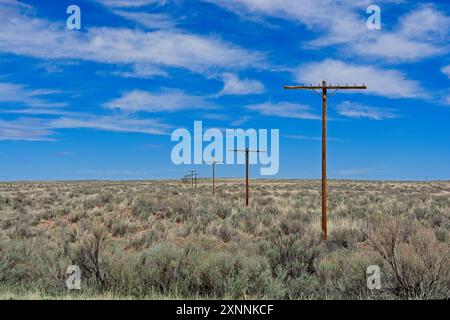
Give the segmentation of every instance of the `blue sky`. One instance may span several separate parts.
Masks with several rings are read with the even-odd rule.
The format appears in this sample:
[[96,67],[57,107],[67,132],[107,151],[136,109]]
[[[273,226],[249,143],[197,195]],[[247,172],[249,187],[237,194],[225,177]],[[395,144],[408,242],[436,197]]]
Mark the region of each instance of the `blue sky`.
[[[329,100],[329,176],[338,179],[398,179],[405,180],[450,179],[449,123],[450,115],[450,5],[442,1],[424,2],[394,0],[372,1],[292,0],[108,0],[34,1],[0,0],[0,166],[0,180],[87,179],[150,179],[179,178],[191,169],[197,169],[204,178],[211,174],[208,166],[176,166],[171,163],[171,131],[182,126],[193,130],[194,120],[202,120],[204,127],[280,129],[280,170],[276,178],[320,178],[321,100],[312,92],[282,90],[284,85],[327,81],[333,83],[366,83],[370,89],[366,92],[338,93]],[[381,7],[382,30],[369,30],[366,26],[367,8],[372,3]],[[81,10],[81,30],[67,30],[67,6],[77,4]],[[219,167],[219,176],[240,177],[245,169],[237,164]],[[257,165],[250,170],[253,177],[258,177]]]

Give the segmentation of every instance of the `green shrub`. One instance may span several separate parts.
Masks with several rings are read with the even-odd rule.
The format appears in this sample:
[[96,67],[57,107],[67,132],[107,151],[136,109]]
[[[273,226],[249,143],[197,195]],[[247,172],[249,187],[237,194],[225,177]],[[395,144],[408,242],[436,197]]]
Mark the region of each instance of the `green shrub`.
[[361,230],[349,227],[351,228],[338,228],[331,231],[328,238],[327,244],[329,248],[333,250],[337,248],[356,249],[356,244],[366,241],[366,236]]
[[367,276],[366,272],[368,267],[372,265],[382,266],[382,260],[371,252],[353,251],[342,249],[333,252],[321,258],[317,263],[316,267],[318,276],[320,280],[320,284],[324,291],[324,294],[330,298],[337,299],[366,299],[373,298],[382,292],[368,290],[367,284]]
[[7,284],[10,286],[18,286],[31,282],[33,279],[33,269],[29,262],[31,257],[32,252],[29,244],[22,241],[13,240],[11,241],[4,240],[0,242],[0,284]]

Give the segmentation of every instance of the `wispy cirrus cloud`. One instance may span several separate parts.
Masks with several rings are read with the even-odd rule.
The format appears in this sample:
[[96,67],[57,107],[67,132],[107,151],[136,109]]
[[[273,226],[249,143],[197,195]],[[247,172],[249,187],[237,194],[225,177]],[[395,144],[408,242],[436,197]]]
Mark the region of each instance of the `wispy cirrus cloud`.
[[[64,23],[56,23],[35,17],[31,10],[23,10],[18,7],[7,6],[0,2],[0,18],[3,22],[0,32],[0,52],[32,57],[47,60],[69,59],[109,64],[142,65],[166,68],[181,68],[200,73],[205,73],[212,69],[237,70],[260,66],[266,58],[260,53],[247,50],[227,42],[216,36],[205,36],[177,30],[167,30],[145,31],[134,29],[103,27],[90,28],[83,32],[74,32],[67,30]],[[114,2],[118,7],[123,1]]]
[[118,132],[139,133],[155,135],[166,135],[171,126],[160,122],[159,120],[143,118],[135,118],[124,115],[114,115],[112,116],[108,115],[104,116],[94,115],[87,115],[83,117],[62,117],[49,121],[49,127],[53,129],[93,129],[98,130]]
[[223,88],[218,95],[241,95],[260,94],[264,92],[265,88],[263,84],[259,81],[245,78],[246,79],[240,79],[237,75],[230,73],[223,73],[222,77],[224,84]]
[[385,58],[391,60],[414,61],[425,58],[445,54],[449,52],[448,38],[450,27],[450,18],[440,11],[432,4],[421,4],[400,18],[397,27],[393,30],[383,30],[378,34],[369,33],[370,37],[363,40],[355,40],[351,46],[356,53],[361,55]]
[[135,90],[124,93],[121,97],[104,104],[104,107],[108,109],[120,109],[121,111],[130,113],[137,112],[147,112],[151,113],[162,112],[174,112],[182,110],[197,109],[210,109],[215,107],[203,97],[188,94],[181,90],[175,89],[164,89],[157,92],[152,92],[139,90]]
[[342,91],[348,93],[357,92],[370,94],[392,98],[426,98],[427,95],[418,81],[408,79],[405,74],[397,70],[391,69],[384,69],[369,65],[362,65],[346,63],[342,61],[331,59],[327,59],[321,62],[314,62],[305,64],[296,69],[295,74],[296,80],[301,83],[317,83],[322,80],[326,80],[330,83],[337,84],[355,83],[360,84],[364,83],[368,86],[368,90],[348,91]]
[[378,168],[374,168],[370,167],[371,168],[353,168],[338,170],[336,173],[340,176],[356,176],[360,175],[362,176],[370,174],[378,173],[382,173],[383,172],[382,170]]
[[250,116],[244,115],[230,122],[230,125],[235,126],[240,126],[252,119]]
[[391,109],[381,108],[377,107],[373,107],[351,102],[346,100],[345,102],[341,103],[336,107],[337,111],[340,115],[345,116],[351,118],[361,119],[365,118],[374,120],[378,120],[391,119],[398,118],[398,115]]
[[50,89],[31,89],[26,86],[22,84],[12,83],[0,82],[0,103],[11,103],[33,107],[60,107],[65,106],[66,103],[52,102],[45,98],[52,95],[61,93],[59,91]]
[[301,119],[312,120],[318,120],[322,118],[315,114],[310,111],[310,107],[306,105],[296,104],[284,102],[276,103],[267,102],[261,104],[251,105],[244,107],[248,110],[257,112],[265,116],[273,116],[285,118]]
[[118,76],[126,78],[140,78],[147,79],[157,77],[167,77],[169,76],[168,72],[161,67],[149,64],[143,64],[139,63],[133,65],[131,69],[111,72],[112,74]]
[[[346,14],[359,5],[352,1],[341,1],[338,3],[332,0],[305,0],[301,1],[279,0],[202,0],[205,2],[213,3],[229,10],[239,15],[244,16],[250,14],[285,19],[303,24],[310,28],[316,27],[329,28],[337,20],[341,18],[344,13]],[[368,3],[368,1],[363,2]]]
[[31,116],[32,115],[37,115],[58,116],[82,116],[83,114],[79,112],[70,111],[65,109],[55,108],[36,108],[30,107],[32,108],[22,108],[0,109],[0,113],[5,114],[11,114]]
[[[366,26],[366,8],[373,2],[364,0],[358,1],[310,0],[295,1],[283,0],[203,0],[220,6],[242,16],[255,16],[268,17],[288,20],[305,26],[311,33],[317,36],[311,41],[306,43],[306,47],[313,48],[321,48],[336,45],[342,46],[345,52],[360,56],[379,58],[392,61],[413,61],[449,52],[448,39],[450,19],[445,13],[439,11],[434,4],[420,4],[408,13],[399,17],[397,25],[393,28],[383,26],[382,30],[369,30]],[[383,10],[383,3],[399,3],[404,1],[396,0],[386,0],[377,2]]]
[[362,57],[380,58],[387,62],[411,62],[430,57],[441,55],[449,52],[448,37],[450,25],[450,18],[440,11],[432,4],[420,4],[405,15],[400,17],[396,26],[389,28],[384,25],[381,30],[368,30],[364,25],[364,19],[350,21],[346,16],[343,21],[347,20],[346,30],[353,30],[342,34],[338,28],[329,35],[321,36],[311,42],[310,45],[320,48],[335,44],[343,45],[346,51]]
[[18,119],[11,121],[0,120],[0,140],[27,141],[48,141],[55,140],[51,137],[56,133],[45,123],[44,119],[25,118],[23,117]]
[[0,118],[0,140],[45,141],[54,141],[58,130],[65,129],[89,129],[116,132],[129,132],[159,135],[167,134],[170,126],[155,119],[141,118],[133,117],[127,114],[99,115],[90,114],[72,111],[65,108],[65,103],[54,102],[49,99],[56,95],[61,95],[61,91],[48,89],[34,89],[22,84],[0,82],[0,105],[2,105],[0,112],[16,118],[5,120]]
[[139,25],[148,29],[172,29],[176,27],[176,22],[169,15],[160,13],[135,12],[131,11],[119,10],[114,10],[113,13],[128,20],[132,21]]
[[[322,137],[320,136],[315,136],[297,135],[284,135],[282,136],[289,139],[298,140],[305,140],[318,141],[322,141]],[[331,137],[327,137],[327,140],[330,141],[343,141],[340,139]]]
[[165,124],[160,121],[155,119],[139,118],[130,117],[126,115],[94,115],[84,114],[84,115],[56,117],[57,118],[40,118],[22,117],[12,120],[0,120],[0,140],[44,141],[54,141],[58,131],[62,129],[87,129],[103,131],[131,133],[137,133],[155,135],[167,135],[172,126]]
[[99,3],[107,7],[118,8],[136,8],[156,4],[163,5],[165,4],[167,0],[92,0]]

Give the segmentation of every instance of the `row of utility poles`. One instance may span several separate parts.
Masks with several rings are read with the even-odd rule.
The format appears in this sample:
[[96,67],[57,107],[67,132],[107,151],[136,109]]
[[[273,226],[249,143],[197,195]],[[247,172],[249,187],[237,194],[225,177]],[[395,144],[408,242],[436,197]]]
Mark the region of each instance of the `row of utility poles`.
[[[368,88],[364,85],[332,85],[328,85],[326,81],[322,81],[322,83],[317,85],[302,86],[285,86],[284,89],[289,90],[309,90],[318,94],[322,99],[322,172],[321,187],[322,209],[322,239],[327,240],[327,114],[328,98],[332,96],[339,90],[364,90]],[[245,196],[246,206],[249,206],[249,154],[254,152],[259,153],[266,152],[259,150],[251,150],[247,148],[243,150],[234,149],[229,151],[238,152],[245,152],[246,167],[245,184]],[[220,163],[214,160],[211,162],[204,162],[212,165],[212,190],[214,196],[215,194],[215,164]],[[192,186],[197,185],[197,171],[191,170],[189,175],[183,178],[190,177],[191,179]]]
[[[242,150],[236,149],[229,151],[238,152],[245,152],[245,163],[246,167],[245,184],[245,201],[247,208],[249,205],[249,153],[265,153],[265,151],[259,150],[251,150],[248,148]],[[215,195],[215,164],[223,164],[223,162],[217,161],[214,159],[213,161],[203,162],[206,164],[212,164],[212,191],[214,197]],[[197,186],[197,172],[193,170],[190,170],[188,175],[184,176],[183,180],[185,183],[190,176],[192,182],[192,186]]]
[[181,179],[183,183],[187,183],[191,182],[192,187],[197,186],[197,172],[195,170],[191,170],[190,169],[189,174],[186,175]]

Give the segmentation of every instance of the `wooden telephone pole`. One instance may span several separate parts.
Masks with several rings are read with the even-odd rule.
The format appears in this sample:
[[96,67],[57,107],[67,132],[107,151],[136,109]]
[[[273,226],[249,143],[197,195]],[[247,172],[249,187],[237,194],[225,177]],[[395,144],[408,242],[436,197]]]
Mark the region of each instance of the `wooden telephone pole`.
[[245,187],[246,185],[246,205],[248,208],[249,204],[249,154],[250,152],[259,153],[263,153],[266,151],[254,150],[249,150],[249,148],[244,149],[246,150],[242,150],[234,149],[236,150],[231,150],[229,151],[240,152],[245,152],[246,170]]
[[[346,85],[344,86],[339,85],[335,86],[329,85],[328,86],[326,81],[322,81],[322,85],[312,86],[314,85],[306,86],[285,86],[284,89],[291,90],[311,90],[318,94],[322,96],[322,165],[322,239],[325,240],[327,239],[327,110],[328,94],[328,90],[334,90],[329,96],[334,95],[338,90],[361,89],[367,89],[366,85],[358,86],[356,84],[353,86]],[[322,90],[322,94],[321,94],[315,90]]]
[[212,164],[212,188],[213,196],[215,196],[215,165],[218,163],[222,163],[224,162],[219,162],[215,160],[211,161],[213,162],[205,162],[207,161],[203,162],[207,164]]
[[190,179],[191,178],[189,174],[187,175],[186,175],[181,179],[183,183],[188,183]]
[[190,170],[189,173],[190,171],[191,182],[191,186],[194,187],[194,183],[195,183],[195,187],[197,187],[197,172],[194,170]]

